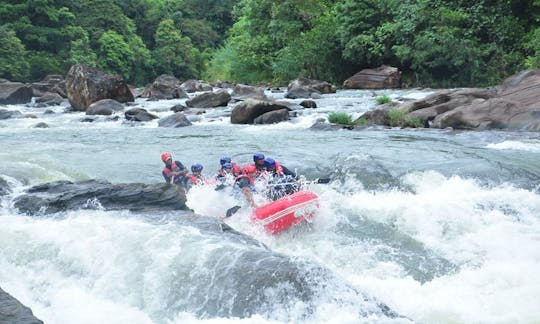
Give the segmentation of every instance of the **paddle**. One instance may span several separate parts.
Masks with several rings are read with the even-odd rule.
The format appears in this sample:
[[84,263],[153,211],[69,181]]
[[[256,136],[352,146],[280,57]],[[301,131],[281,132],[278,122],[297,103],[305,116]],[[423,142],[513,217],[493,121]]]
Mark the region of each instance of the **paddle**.
[[242,207],[240,206],[236,205],[238,206],[234,206],[228,209],[226,212],[225,218],[231,217],[234,214]]

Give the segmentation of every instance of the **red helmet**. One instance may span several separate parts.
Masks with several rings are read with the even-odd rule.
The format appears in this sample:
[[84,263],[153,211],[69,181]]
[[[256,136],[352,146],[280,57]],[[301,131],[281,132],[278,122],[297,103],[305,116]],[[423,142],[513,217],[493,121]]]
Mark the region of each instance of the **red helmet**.
[[161,154],[161,158],[164,163],[167,159],[171,158],[172,160],[172,156],[171,153],[167,152],[165,152]]

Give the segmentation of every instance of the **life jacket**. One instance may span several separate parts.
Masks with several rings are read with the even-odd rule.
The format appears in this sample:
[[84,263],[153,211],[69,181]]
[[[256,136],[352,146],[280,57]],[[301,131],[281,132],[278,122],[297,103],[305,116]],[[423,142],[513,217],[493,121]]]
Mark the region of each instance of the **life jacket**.
[[283,175],[284,172],[282,166],[277,162],[275,162],[275,173],[278,175]]
[[[174,171],[175,172],[177,172],[182,170],[176,163],[176,161],[172,161],[170,168],[167,166],[164,167],[163,172],[167,177],[168,177],[172,176],[169,174]],[[175,183],[179,182],[181,177],[177,176],[175,176],[173,182]]]
[[200,183],[201,179],[195,175],[193,174],[188,174],[187,176],[192,182],[192,183],[196,185]]
[[[232,165],[232,174],[236,177],[240,175],[241,175],[242,172],[240,168],[237,164],[233,162]],[[223,169],[219,169],[218,171],[218,175],[223,177],[227,175],[227,174]]]
[[238,176],[237,176],[236,180],[238,180],[242,178],[247,178],[249,181],[251,185],[253,185],[255,180],[255,178],[259,172],[258,172],[256,167],[253,163],[253,165],[249,165],[242,168],[242,173]]

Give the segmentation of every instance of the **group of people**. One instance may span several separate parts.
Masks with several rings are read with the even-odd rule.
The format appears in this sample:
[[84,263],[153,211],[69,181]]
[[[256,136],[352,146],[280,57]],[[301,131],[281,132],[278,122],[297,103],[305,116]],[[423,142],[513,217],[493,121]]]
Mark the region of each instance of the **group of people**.
[[173,160],[171,153],[167,152],[161,154],[162,161],[165,165],[162,172],[164,178],[167,183],[175,184],[183,187],[187,192],[193,185],[217,183],[216,191],[229,186],[240,189],[249,204],[255,209],[257,206],[253,198],[253,194],[256,190],[255,183],[258,181],[264,182],[266,187],[265,193],[270,199],[274,200],[299,190],[298,178],[297,174],[273,159],[265,156],[261,153],[255,153],[253,156],[253,163],[242,167],[239,166],[228,157],[222,157],[220,160],[220,167],[215,178],[207,178],[202,175],[203,166],[198,163],[191,165],[191,173],[189,173],[186,167],[178,160]]

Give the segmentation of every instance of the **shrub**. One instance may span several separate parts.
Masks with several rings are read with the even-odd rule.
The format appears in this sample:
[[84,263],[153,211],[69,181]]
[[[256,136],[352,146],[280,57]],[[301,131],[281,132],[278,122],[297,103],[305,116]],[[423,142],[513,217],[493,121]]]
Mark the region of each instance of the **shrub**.
[[329,114],[328,119],[330,123],[340,124],[343,125],[354,125],[352,118],[349,114],[342,112],[333,112]]
[[389,109],[386,114],[386,119],[389,126],[394,127],[408,127],[419,128],[424,126],[422,122],[419,118],[407,116],[407,112],[402,110],[396,109]]
[[383,104],[390,103],[391,101],[390,97],[386,95],[382,95],[384,96],[380,96],[376,98],[376,100],[377,104],[381,105]]

